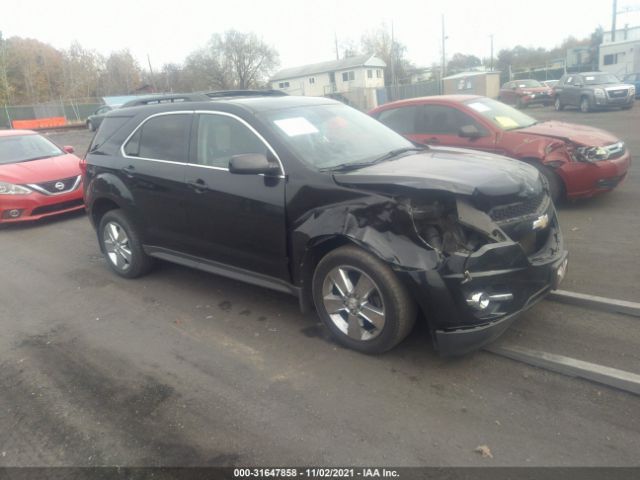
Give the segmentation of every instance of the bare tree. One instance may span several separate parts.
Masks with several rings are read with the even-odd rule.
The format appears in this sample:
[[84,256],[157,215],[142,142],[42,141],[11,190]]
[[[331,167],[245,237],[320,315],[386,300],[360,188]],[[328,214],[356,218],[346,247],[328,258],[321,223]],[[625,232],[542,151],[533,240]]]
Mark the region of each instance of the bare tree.
[[105,63],[105,68],[100,82],[104,89],[104,94],[128,94],[133,92],[140,87],[141,76],[142,72],[139,64],[133,57],[129,50],[126,49],[121,51],[111,53]]
[[385,61],[387,65],[384,72],[385,84],[389,86],[392,82],[392,62],[395,72],[395,74],[400,83],[408,82],[408,71],[412,66],[410,62],[406,59],[406,46],[400,43],[396,39],[392,40],[390,32],[384,23],[376,29],[370,31],[363,35],[361,41],[361,51],[368,53],[373,54]]

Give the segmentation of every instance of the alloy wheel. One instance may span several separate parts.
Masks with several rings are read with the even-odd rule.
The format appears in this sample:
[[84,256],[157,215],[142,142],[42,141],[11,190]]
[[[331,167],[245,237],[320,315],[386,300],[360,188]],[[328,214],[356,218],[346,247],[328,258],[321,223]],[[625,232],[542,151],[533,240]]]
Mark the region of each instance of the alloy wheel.
[[103,241],[105,250],[109,259],[114,266],[121,270],[125,271],[130,268],[132,259],[132,253],[128,237],[122,226],[115,222],[111,221],[105,225],[103,232]]
[[376,338],[382,331],[385,325],[385,309],[379,287],[375,283],[366,273],[351,266],[341,266],[334,267],[326,276],[323,283],[323,305],[333,324],[343,333],[354,340],[366,341]]

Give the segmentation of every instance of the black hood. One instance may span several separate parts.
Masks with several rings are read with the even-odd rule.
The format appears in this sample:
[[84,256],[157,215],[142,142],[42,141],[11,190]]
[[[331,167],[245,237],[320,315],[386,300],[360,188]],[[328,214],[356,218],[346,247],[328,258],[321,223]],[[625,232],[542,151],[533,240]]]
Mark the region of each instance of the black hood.
[[334,179],[338,184],[380,190],[393,193],[394,188],[439,191],[494,200],[512,198],[522,198],[540,194],[542,187],[538,171],[526,163],[501,156],[472,150],[449,148],[437,148],[368,166],[351,172],[335,174]]

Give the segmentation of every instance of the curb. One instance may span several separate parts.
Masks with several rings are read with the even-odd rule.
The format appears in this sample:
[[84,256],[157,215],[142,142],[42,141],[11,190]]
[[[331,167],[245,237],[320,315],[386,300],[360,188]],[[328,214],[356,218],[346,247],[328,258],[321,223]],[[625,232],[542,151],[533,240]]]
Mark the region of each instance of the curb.
[[533,366],[556,372],[567,376],[578,377],[634,394],[640,395],[640,375],[617,369],[572,358],[517,346],[489,346],[484,348],[485,351]]
[[600,310],[607,312],[627,315],[636,317],[640,317],[640,303],[614,299],[592,295],[560,290],[556,290],[549,293],[546,299],[562,303]]

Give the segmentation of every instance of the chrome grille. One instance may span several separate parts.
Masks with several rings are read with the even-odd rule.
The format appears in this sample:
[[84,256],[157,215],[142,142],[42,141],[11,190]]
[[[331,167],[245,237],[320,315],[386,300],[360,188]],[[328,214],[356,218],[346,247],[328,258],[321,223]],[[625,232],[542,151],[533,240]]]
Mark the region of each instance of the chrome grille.
[[65,193],[75,190],[80,185],[81,176],[75,176],[62,179],[38,183],[39,184],[28,184],[27,186],[34,190],[35,190],[46,195],[53,195]]
[[628,94],[628,90],[629,89],[626,88],[622,89],[616,89],[606,90],[609,97],[610,98],[625,98]]
[[604,148],[608,154],[607,159],[612,159],[617,158],[621,156],[625,153],[625,146],[624,142],[617,142],[617,143],[605,146]]

